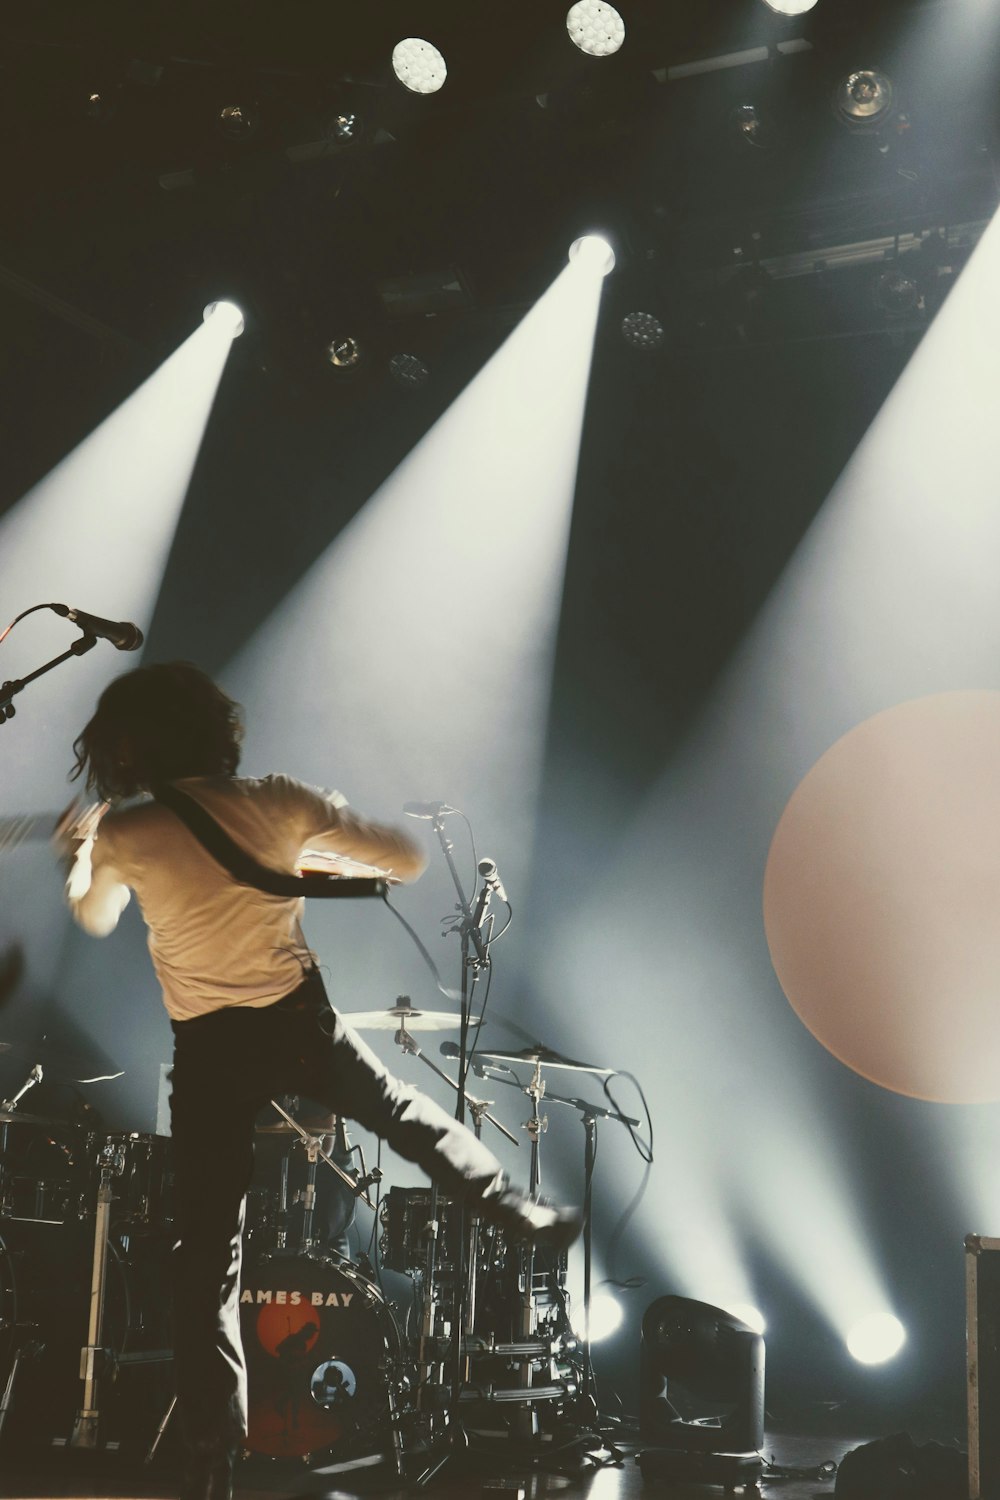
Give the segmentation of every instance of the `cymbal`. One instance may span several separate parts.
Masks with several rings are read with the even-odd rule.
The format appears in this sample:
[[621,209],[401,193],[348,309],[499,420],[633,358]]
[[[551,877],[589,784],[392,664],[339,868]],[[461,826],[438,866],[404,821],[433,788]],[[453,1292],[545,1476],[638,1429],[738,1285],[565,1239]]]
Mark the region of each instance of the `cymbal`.
[[39,1116],[17,1110],[12,1111],[0,1111],[0,1125],[7,1124],[23,1124],[44,1127],[53,1130],[74,1130],[79,1128],[79,1123],[63,1119]]
[[603,1075],[611,1075],[615,1070],[611,1068],[602,1067],[571,1059],[540,1045],[532,1048],[526,1048],[516,1052],[489,1052],[477,1047],[476,1057],[483,1061],[498,1061],[531,1065],[540,1064],[546,1067],[588,1072]]
[[[461,1023],[460,1015],[454,1012],[423,1010],[397,1006],[390,1009],[353,1012],[341,1012],[342,1019],[356,1029],[387,1030],[397,1030],[403,1028],[410,1030],[437,1030],[460,1029]],[[482,1022],[481,1016],[469,1017],[470,1027],[478,1027]]]
[[[255,1125],[255,1134],[269,1135],[292,1134],[298,1134],[293,1125],[283,1119],[274,1123]],[[323,1122],[312,1122],[300,1121],[298,1126],[308,1134],[320,1138],[329,1135],[334,1135],[336,1127]]]

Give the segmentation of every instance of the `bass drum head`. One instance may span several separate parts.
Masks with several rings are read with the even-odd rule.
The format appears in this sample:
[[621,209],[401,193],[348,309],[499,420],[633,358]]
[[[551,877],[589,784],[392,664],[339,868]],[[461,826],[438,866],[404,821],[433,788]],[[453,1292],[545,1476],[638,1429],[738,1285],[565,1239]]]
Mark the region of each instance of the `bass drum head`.
[[241,1329],[248,1370],[248,1434],[245,1445],[249,1452],[275,1458],[349,1460],[375,1452],[389,1443],[389,1366],[399,1353],[397,1327],[379,1291],[348,1263],[319,1254],[271,1255],[244,1264],[241,1294]]

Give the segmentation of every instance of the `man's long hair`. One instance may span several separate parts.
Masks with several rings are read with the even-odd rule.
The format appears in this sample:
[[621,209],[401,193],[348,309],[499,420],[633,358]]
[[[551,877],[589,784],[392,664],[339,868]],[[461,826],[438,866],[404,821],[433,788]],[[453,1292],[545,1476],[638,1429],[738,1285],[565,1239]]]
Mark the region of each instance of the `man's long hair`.
[[188,662],[171,662],[141,667],[114,680],[99,698],[96,711],[74,743],[76,759],[72,780],[85,773],[87,787],[109,802],[131,797],[161,782],[202,775],[233,774],[239,763],[243,727],[240,707],[197,667]]

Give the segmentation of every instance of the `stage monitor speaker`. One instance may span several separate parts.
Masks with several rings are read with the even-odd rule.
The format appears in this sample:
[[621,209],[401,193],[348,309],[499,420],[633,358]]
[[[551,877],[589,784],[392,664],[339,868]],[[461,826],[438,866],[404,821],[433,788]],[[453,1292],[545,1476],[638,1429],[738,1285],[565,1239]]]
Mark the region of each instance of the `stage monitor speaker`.
[[722,1309],[694,1300],[665,1295],[651,1303],[643,1317],[640,1365],[640,1438],[685,1453],[750,1454],[759,1452],[764,1440],[764,1337]]

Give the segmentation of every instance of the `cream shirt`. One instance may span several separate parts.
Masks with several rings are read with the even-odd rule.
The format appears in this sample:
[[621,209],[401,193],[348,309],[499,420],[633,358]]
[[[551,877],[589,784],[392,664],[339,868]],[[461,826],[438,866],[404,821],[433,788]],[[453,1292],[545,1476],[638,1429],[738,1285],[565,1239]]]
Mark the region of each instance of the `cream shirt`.
[[[180,1021],[230,1005],[265,1006],[283,997],[302,981],[303,963],[310,960],[299,928],[303,899],[274,896],[237,883],[200,844],[175,815],[150,799],[130,808],[107,813],[93,837],[82,842],[66,889],[74,919],[88,932],[101,937],[113,931],[134,890],[147,925],[149,949],[169,1016]],[[284,775],[254,779],[221,776],[183,779],[175,784],[198,801],[239,845],[270,869],[292,874],[305,848],[341,855],[406,880],[420,875],[426,861],[420,849],[406,834],[358,818],[338,794],[323,793]]]

